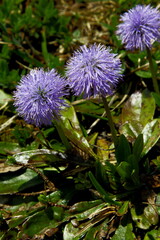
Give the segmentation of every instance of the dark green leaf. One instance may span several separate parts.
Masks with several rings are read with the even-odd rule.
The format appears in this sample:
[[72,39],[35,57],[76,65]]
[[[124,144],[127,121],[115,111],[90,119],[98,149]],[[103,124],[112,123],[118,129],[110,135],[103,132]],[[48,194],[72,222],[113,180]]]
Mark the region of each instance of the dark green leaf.
[[94,176],[90,171],[89,174],[88,172],[91,181],[94,186],[100,194],[101,194],[105,201],[111,204],[119,205],[119,203],[113,200],[112,201],[112,197],[110,193],[109,195],[98,182]]
[[127,159],[130,155],[131,153],[131,149],[128,141],[124,135],[121,135],[118,141],[118,147],[117,147],[115,152],[117,161],[117,163],[121,163],[123,161],[127,161]]
[[117,167],[117,171],[121,178],[125,180],[128,179],[130,179],[132,171],[133,170],[131,166],[128,162],[122,161]]
[[1,238],[1,240],[9,240],[7,239],[12,240],[13,240],[17,239],[17,235],[18,231],[17,229],[10,229],[5,233],[4,234]]
[[5,173],[6,174],[0,174],[0,193],[3,194],[9,194],[21,191],[30,187],[36,186],[37,185],[43,182],[42,179],[37,176],[37,172],[36,174],[33,170],[27,169],[23,172],[25,173],[21,173],[21,171]]
[[140,157],[143,150],[144,145],[143,142],[143,136],[141,133],[136,139],[133,145],[133,153],[135,157],[137,162],[140,160]]

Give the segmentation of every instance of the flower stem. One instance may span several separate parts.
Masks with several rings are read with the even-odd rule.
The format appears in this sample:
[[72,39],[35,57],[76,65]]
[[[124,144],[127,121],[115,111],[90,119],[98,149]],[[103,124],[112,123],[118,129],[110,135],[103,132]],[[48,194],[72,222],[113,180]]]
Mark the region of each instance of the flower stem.
[[118,139],[116,135],[116,131],[115,128],[111,114],[108,104],[108,103],[105,97],[102,96],[102,98],[105,110],[107,115],[108,121],[110,128],[112,136],[112,139],[114,143],[115,147],[116,147],[118,143]]
[[160,92],[159,93],[159,88],[156,76],[156,71],[154,67],[152,58],[150,49],[148,47],[147,49],[147,55],[149,63],[150,69],[152,75],[152,79],[153,83],[154,91],[159,94]]

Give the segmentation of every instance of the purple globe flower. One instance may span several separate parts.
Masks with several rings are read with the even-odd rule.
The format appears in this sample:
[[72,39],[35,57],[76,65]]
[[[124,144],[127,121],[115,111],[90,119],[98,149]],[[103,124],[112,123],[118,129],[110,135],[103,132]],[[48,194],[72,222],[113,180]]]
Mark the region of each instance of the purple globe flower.
[[110,52],[110,48],[107,49],[105,46],[99,44],[99,45],[94,44],[88,47],[84,45],[80,47],[80,49],[74,52],[73,56],[69,60],[66,67],[66,75],[68,79],[71,88],[77,96],[83,94],[84,98],[92,96],[101,95],[105,97],[107,94],[112,95],[115,87],[119,81],[122,77],[121,70],[122,72],[120,60],[116,57],[117,55]]
[[160,41],[160,12],[155,8],[153,8],[149,5],[145,6],[141,5],[137,5],[137,6],[131,9],[127,12],[120,16],[122,17],[119,19],[123,22],[118,25],[118,29],[116,32],[119,36],[122,41],[122,42],[128,50],[133,50],[137,49],[144,50],[147,48],[151,49],[153,42],[158,41]]
[[65,79],[59,76],[57,72],[53,69],[49,71],[45,71],[42,69],[35,69],[30,71],[30,73],[25,76],[23,76],[14,94],[14,100],[15,100],[14,104],[20,116],[22,116],[27,123],[33,124],[39,127],[42,125],[50,125],[52,121],[53,117],[59,116],[59,112],[62,106],[66,106],[64,99],[61,98],[67,93],[65,89],[66,83]]

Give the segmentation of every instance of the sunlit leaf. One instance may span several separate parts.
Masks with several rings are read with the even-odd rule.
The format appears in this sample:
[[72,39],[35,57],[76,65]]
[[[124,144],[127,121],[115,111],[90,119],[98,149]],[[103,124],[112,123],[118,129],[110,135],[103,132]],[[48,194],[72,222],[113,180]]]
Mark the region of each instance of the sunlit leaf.
[[154,98],[153,98],[148,90],[144,90],[142,93],[140,92],[133,93],[125,104],[122,110],[122,128],[120,129],[123,134],[123,131],[125,135],[129,136],[130,132],[128,132],[127,133],[127,128],[123,129],[126,123],[127,124],[129,128],[128,129],[129,130],[136,136],[139,136],[137,135],[141,134],[142,130],[148,122],[150,122],[153,118],[155,110],[155,103]]
[[70,223],[66,224],[66,225],[63,232],[63,239],[66,240],[79,240],[81,236],[85,235],[82,233],[81,233],[75,237],[75,236],[79,230],[79,228],[75,228],[72,224],[73,223]]
[[132,218],[135,222],[138,227],[142,229],[149,229],[151,225],[156,225],[158,222],[158,215],[156,210],[152,205],[148,205],[148,206],[144,208],[144,212],[142,213],[141,214],[141,210],[139,207],[138,211],[136,208],[131,208],[131,212]]
[[62,122],[62,123],[59,122],[58,124],[61,124],[61,127],[63,130],[67,138],[80,149],[86,153],[91,155],[92,156],[96,158],[96,154],[94,153],[87,140],[83,135],[83,134],[80,127],[79,122],[77,118],[76,113],[73,106],[70,105],[70,107],[67,107],[62,113],[62,118],[61,116]]
[[4,142],[1,141],[0,144],[0,154],[10,154],[8,153],[13,154],[19,152],[20,150],[19,144],[14,142],[6,142],[8,141]]
[[142,155],[144,155],[156,144],[160,137],[160,119],[154,119],[154,120],[146,124],[146,125],[142,131],[144,142],[144,147],[142,153]]
[[43,155],[51,155],[52,157],[52,161],[57,160],[64,159],[66,158],[65,154],[52,150],[46,149],[36,149],[38,150],[33,150],[21,152],[13,155],[13,158],[14,156],[16,162],[26,164],[28,163],[30,158],[34,156]]
[[144,240],[158,240],[160,237],[160,228],[156,229],[158,230],[152,230],[146,233],[145,238],[144,236]]
[[6,93],[2,90],[0,88],[0,106],[5,104],[6,103],[11,100],[12,96]]
[[119,225],[119,226],[114,235],[112,238],[112,240],[123,240],[121,239],[130,240],[134,240],[135,238],[135,236],[133,232],[131,231],[133,231],[133,227],[131,223],[129,223],[125,226]]

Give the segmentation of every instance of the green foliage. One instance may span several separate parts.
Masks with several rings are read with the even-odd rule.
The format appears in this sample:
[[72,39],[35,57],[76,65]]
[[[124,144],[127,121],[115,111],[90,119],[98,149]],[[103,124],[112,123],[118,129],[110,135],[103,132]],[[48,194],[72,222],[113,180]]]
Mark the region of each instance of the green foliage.
[[[24,239],[59,240],[88,240],[95,239],[128,240],[132,239],[147,240],[159,239],[160,235],[159,221],[160,207],[159,179],[160,163],[159,141],[160,137],[160,95],[154,92],[151,80],[151,74],[146,56],[146,51],[127,52],[115,34],[120,14],[137,4],[150,4],[156,7],[157,1],[148,1],[133,0],[129,2],[124,0],[112,1],[83,0],[69,1],[35,0],[31,1],[17,0],[3,0],[0,4],[0,42],[1,46],[0,57],[0,201],[1,208],[0,215],[0,239],[20,240]],[[98,97],[89,99],[81,99],[81,97],[67,96],[68,107],[61,112],[62,116],[58,121],[53,121],[53,125],[39,129],[26,123],[15,114],[13,103],[12,94],[21,76],[27,73],[29,69],[37,67],[56,68],[59,72],[64,73],[64,64],[72,53],[79,45],[96,42],[111,46],[113,50],[121,59],[124,71],[124,81],[117,86],[117,93],[107,98],[116,127],[118,144],[114,149],[109,127],[102,100]],[[154,43],[152,54],[154,67],[158,81],[160,77],[159,66],[160,52],[158,43]]]

